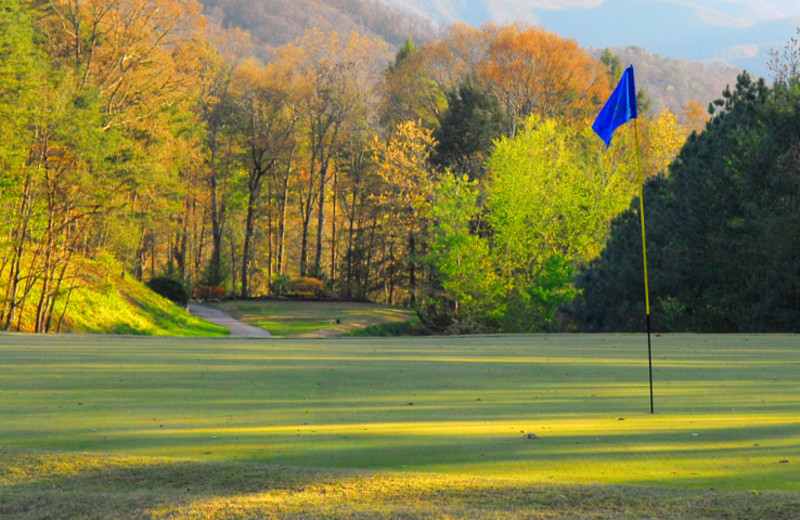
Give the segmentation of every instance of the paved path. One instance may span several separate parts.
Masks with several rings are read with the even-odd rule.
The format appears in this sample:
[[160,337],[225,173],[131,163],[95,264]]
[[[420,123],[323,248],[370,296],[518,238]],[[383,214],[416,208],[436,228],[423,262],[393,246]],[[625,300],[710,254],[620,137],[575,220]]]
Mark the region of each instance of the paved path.
[[198,304],[190,303],[189,308],[190,313],[204,320],[227,328],[231,332],[229,337],[248,338],[258,338],[271,337],[271,334],[265,329],[245,323],[218,309]]

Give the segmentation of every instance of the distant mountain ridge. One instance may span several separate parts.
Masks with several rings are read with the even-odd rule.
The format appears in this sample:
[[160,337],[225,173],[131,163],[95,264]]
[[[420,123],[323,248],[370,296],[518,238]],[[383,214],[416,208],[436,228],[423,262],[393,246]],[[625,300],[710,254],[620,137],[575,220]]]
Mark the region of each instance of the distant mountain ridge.
[[[721,97],[722,92],[727,85],[734,86],[741,69],[714,63],[705,64],[701,62],[662,57],[637,46],[610,48],[610,50],[619,57],[623,66],[634,65],[637,89],[644,89],[652,102],[651,110],[655,115],[667,107],[680,116],[688,100],[695,100],[704,106]],[[599,60],[602,51],[592,51],[593,56]]]
[[582,46],[594,48],[639,46],[663,56],[707,62],[715,60],[767,77],[768,50],[782,47],[800,25],[800,2],[793,0],[762,0],[758,2],[729,2],[718,0],[551,0],[386,0],[391,4],[447,23],[458,21],[477,26],[487,21],[501,23],[516,21],[542,26],[562,36],[576,39]]
[[258,45],[257,54],[266,59],[275,48],[288,44],[303,36],[306,30],[316,27],[326,31],[334,30],[340,32],[355,30],[361,34],[381,39],[394,46],[399,46],[410,37],[419,42],[431,40],[440,26],[430,18],[419,16],[390,5],[382,0],[198,0],[204,7],[204,13],[207,17],[225,27],[238,27],[248,30],[255,38]]
[[[362,34],[382,39],[396,47],[410,37],[418,44],[435,39],[441,25],[418,14],[428,9],[434,14],[442,10],[466,16],[479,6],[484,6],[479,16],[487,16],[489,0],[479,0],[468,2],[464,0],[392,0],[394,7],[381,0],[201,0],[206,16],[226,27],[234,26],[244,28],[252,33],[257,43],[257,55],[267,61],[273,50],[302,36],[307,29],[318,27],[324,30],[348,31],[355,30]],[[658,112],[667,106],[679,115],[688,99],[695,99],[704,105],[720,97],[722,91],[728,84],[734,84],[740,70],[715,63],[701,63],[662,57],[647,50],[639,43],[635,45],[596,45],[596,49],[610,47],[621,59],[624,65],[632,64],[637,68],[637,86],[646,90],[653,102],[653,111]],[[574,11],[549,11],[554,16],[565,15]],[[510,0],[494,0],[495,7],[514,1]],[[599,57],[600,51],[594,51],[595,57]],[[413,12],[400,10],[407,7]]]

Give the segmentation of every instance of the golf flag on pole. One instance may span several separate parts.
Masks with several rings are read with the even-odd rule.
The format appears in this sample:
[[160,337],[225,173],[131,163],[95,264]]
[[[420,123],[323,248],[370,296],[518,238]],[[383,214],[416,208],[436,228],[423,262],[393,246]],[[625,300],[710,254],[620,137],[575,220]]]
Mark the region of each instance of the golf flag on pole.
[[636,89],[635,87],[634,70],[631,65],[625,70],[619,83],[592,125],[593,130],[601,137],[609,148],[613,134],[618,127],[637,117]]
[[640,195],[639,199],[640,207],[641,229],[643,258],[645,301],[650,387],[650,412],[654,414],[653,380],[649,289],[645,232],[643,177],[638,130],[636,123],[637,115],[637,105],[634,72],[633,66],[629,66],[624,72],[619,83],[592,125],[593,130],[603,139],[607,148],[610,146],[613,133],[617,128],[633,119],[637,156],[637,162],[640,184]]

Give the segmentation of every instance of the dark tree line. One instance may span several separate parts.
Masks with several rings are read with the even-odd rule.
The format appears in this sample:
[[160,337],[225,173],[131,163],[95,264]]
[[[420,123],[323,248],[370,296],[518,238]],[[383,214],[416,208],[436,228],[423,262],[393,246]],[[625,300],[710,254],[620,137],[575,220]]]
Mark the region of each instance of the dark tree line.
[[[800,84],[796,78],[778,82],[773,88],[742,73],[736,85],[710,106],[713,116],[702,133],[692,135],[671,166],[669,177],[660,176],[647,182],[644,193],[653,324],[658,331],[737,332],[800,331]],[[644,329],[644,295],[638,209],[638,201],[633,202],[630,209],[616,219],[606,249],[578,279],[582,294],[576,302],[575,313],[583,329],[597,331],[628,331]]]

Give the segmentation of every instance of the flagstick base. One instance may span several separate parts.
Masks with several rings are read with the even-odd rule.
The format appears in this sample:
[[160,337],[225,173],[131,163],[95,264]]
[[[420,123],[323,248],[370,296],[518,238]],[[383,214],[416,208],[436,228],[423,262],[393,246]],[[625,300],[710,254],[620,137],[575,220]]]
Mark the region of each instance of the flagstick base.
[[652,353],[651,342],[651,324],[650,315],[648,312],[647,317],[647,328],[648,350],[649,369],[650,389],[650,413],[654,415],[654,406],[653,383]]

